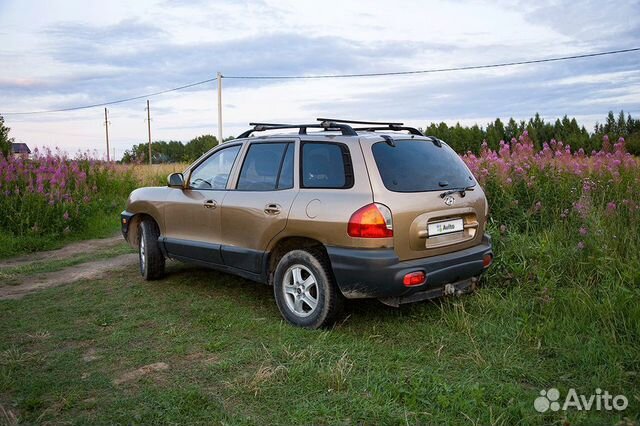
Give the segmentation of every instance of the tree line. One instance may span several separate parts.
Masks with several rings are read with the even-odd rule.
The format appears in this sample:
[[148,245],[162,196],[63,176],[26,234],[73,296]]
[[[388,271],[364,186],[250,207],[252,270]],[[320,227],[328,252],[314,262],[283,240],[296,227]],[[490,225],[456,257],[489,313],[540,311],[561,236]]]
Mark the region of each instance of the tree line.
[[[218,145],[218,139],[214,136],[206,134],[197,137],[191,140],[186,144],[180,141],[156,141],[152,142],[152,163],[165,163],[188,162],[193,162],[203,154],[212,148]],[[148,154],[149,152],[148,143],[142,143],[133,146],[130,150],[126,150],[121,160],[121,163],[148,162]],[[225,139],[226,141],[234,138],[232,137]]]
[[11,147],[14,139],[9,137],[10,128],[4,125],[4,119],[0,114],[0,152],[4,157],[8,157],[11,151]]
[[640,119],[636,119],[622,111],[617,116],[611,110],[603,123],[596,122],[592,133],[588,132],[584,126],[580,126],[575,118],[564,117],[548,123],[537,114],[528,120],[517,121],[511,118],[505,123],[499,118],[483,127],[477,125],[469,126],[461,126],[458,122],[455,126],[450,126],[443,122],[437,123],[430,123],[425,130],[425,134],[437,137],[445,141],[455,150],[460,153],[471,152],[478,153],[484,140],[491,149],[497,149],[501,140],[509,142],[512,138],[518,138],[526,130],[538,149],[542,149],[542,144],[553,139],[562,141],[570,145],[573,150],[583,149],[588,153],[602,148],[603,137],[607,135],[613,144],[621,137],[625,138],[627,150],[636,155],[640,155]]
[[[635,118],[621,110],[617,116],[611,110],[602,123],[596,122],[592,133],[588,132],[584,126],[580,126],[575,118],[564,117],[553,122],[542,119],[538,113],[528,120],[515,121],[512,117],[505,123],[499,118],[483,127],[476,124],[472,126],[463,126],[457,123],[451,127],[444,122],[431,123],[424,129],[425,134],[437,137],[445,141],[455,150],[460,153],[470,152],[479,153],[484,140],[491,149],[498,149],[500,141],[509,141],[513,138],[517,138],[526,130],[537,148],[541,149],[543,143],[555,139],[570,145],[573,150],[583,149],[588,153],[602,148],[603,137],[607,135],[613,144],[621,137],[625,138],[627,150],[635,155],[640,155],[640,119]],[[197,137],[186,143],[179,141],[153,141],[152,146],[152,163],[192,162],[218,144],[217,137],[208,134]],[[125,163],[140,162],[148,162],[148,143],[140,143],[125,151],[121,161]],[[5,156],[9,155],[13,138],[9,137],[10,128],[4,124],[4,119],[0,114],[0,152]],[[235,139],[230,137],[223,141]]]
[[[472,126],[463,126],[457,123],[451,127],[444,122],[430,124],[424,129],[424,133],[446,141],[453,149],[462,154],[469,151],[478,154],[484,140],[491,149],[498,150],[500,141],[509,141],[513,138],[517,138],[526,131],[538,149],[542,149],[542,144],[553,139],[562,141],[576,151],[582,148],[587,154],[602,148],[603,137],[607,135],[613,144],[621,137],[625,138],[627,150],[636,155],[640,155],[640,120],[622,111],[617,115],[611,110],[602,123],[597,122],[591,133],[577,122],[576,118],[570,118],[566,115],[553,121],[546,121],[537,114],[528,120],[517,121],[512,117],[505,123],[499,118],[483,127],[476,124]],[[185,144],[179,141],[157,141],[152,143],[153,163],[178,162],[192,162],[204,153],[218,144],[217,138],[211,135],[201,135]],[[121,162],[147,162],[148,143],[141,143],[126,151]],[[224,141],[234,139],[230,137]]]

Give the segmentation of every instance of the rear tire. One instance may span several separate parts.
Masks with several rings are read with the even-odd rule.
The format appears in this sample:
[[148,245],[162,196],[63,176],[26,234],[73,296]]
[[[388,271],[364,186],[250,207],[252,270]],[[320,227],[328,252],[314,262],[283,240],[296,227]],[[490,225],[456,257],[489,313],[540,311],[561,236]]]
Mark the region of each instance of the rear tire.
[[163,277],[165,268],[165,258],[160,248],[158,239],[160,235],[159,229],[156,223],[152,220],[148,219],[144,219],[139,226],[139,254],[140,270],[141,274],[145,280],[155,280]]
[[277,305],[284,319],[290,323],[297,326],[311,329],[315,329],[332,324],[343,308],[344,298],[333,279],[331,268],[325,254],[321,250],[313,249],[293,250],[284,255],[276,267],[274,278],[274,294]]

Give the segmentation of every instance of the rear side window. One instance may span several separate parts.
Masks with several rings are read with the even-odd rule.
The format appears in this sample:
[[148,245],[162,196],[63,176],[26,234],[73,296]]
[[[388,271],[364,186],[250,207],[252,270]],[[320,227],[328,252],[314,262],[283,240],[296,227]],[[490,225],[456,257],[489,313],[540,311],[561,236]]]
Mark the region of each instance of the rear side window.
[[293,182],[289,183],[288,175],[293,176],[293,163],[292,159],[286,160],[289,156],[288,152],[291,151],[291,158],[293,154],[293,146],[289,143],[255,143],[250,145],[243,164],[237,186],[237,190],[260,191],[266,191],[278,189],[287,189],[293,187]]
[[353,171],[350,157],[348,149],[345,144],[312,142],[306,142],[302,144],[302,154],[301,177],[302,187],[307,188],[349,188],[353,186]]
[[376,163],[384,184],[388,190],[398,192],[420,192],[461,188],[475,185],[475,180],[457,154],[451,149],[446,146],[438,147],[429,141],[396,141],[396,146],[392,147],[385,142],[380,142],[373,145],[372,150]]

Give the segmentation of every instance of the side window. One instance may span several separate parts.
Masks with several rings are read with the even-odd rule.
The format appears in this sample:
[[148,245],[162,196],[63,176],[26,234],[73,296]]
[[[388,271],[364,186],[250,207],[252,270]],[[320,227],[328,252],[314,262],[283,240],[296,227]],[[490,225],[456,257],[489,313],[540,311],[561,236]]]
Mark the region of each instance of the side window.
[[250,145],[241,170],[237,186],[237,190],[263,191],[275,190],[278,186],[280,171],[284,160],[286,160],[286,152],[290,143],[254,143]]
[[229,178],[230,173],[236,158],[242,145],[235,145],[220,150],[215,153],[206,159],[192,171],[190,178],[189,186],[194,189],[225,189]]
[[350,188],[353,184],[353,172],[348,149],[345,145],[333,143],[325,143],[307,142],[302,144],[302,165],[301,169],[302,179],[302,187],[307,188]]
[[293,188],[294,184],[293,173],[294,175],[294,154],[295,148],[294,144],[290,143],[287,148],[281,169],[277,189],[289,189]]

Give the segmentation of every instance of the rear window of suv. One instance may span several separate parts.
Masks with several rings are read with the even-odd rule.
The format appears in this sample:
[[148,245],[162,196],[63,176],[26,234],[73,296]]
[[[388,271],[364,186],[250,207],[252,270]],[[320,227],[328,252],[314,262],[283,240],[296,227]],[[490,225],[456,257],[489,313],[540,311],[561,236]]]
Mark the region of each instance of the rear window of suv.
[[379,171],[385,186],[388,190],[396,192],[420,192],[442,190],[467,187],[475,185],[475,180],[463,162],[455,152],[445,145],[439,147],[430,141],[405,140],[407,141],[395,141],[395,148],[384,142],[375,143],[372,147],[373,154]]

